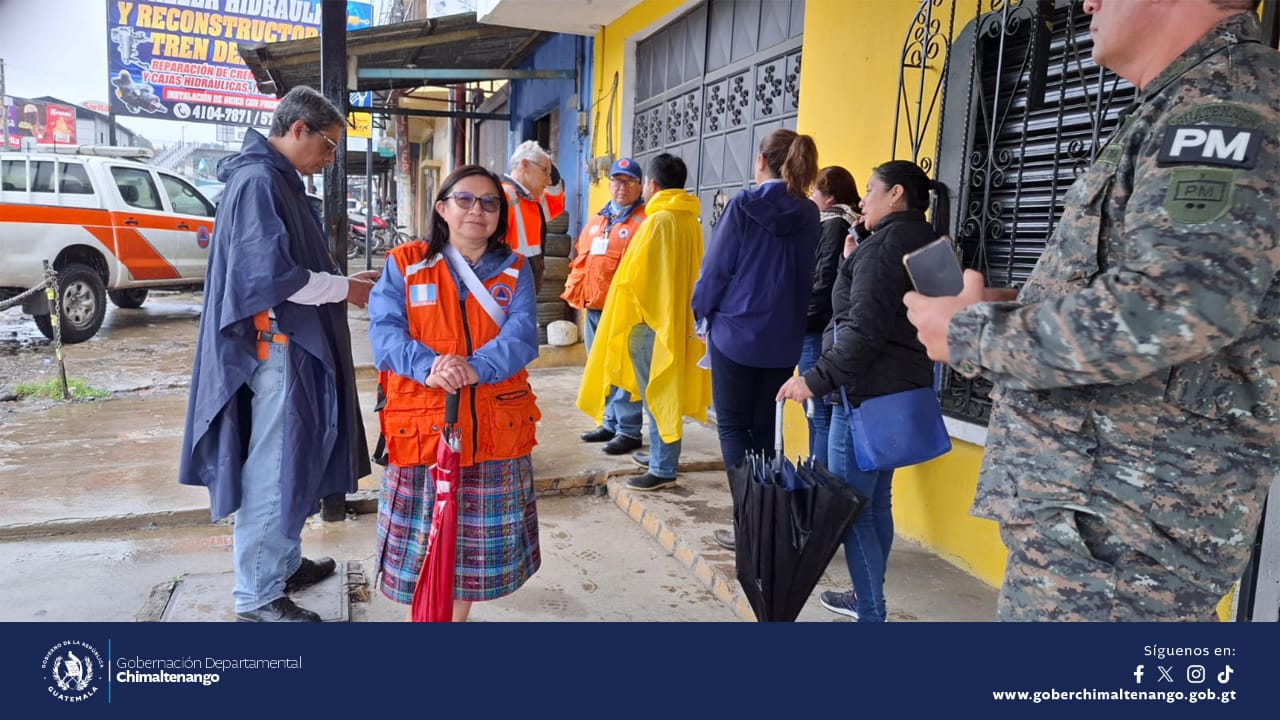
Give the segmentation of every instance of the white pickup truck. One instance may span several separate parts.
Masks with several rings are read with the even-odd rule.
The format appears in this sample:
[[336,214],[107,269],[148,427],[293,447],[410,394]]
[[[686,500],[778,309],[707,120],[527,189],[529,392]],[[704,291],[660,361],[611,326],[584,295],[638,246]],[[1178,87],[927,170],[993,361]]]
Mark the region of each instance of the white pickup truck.
[[[145,300],[149,289],[200,286],[204,281],[215,206],[191,184],[173,173],[120,157],[131,148],[57,148],[58,152],[0,152],[0,299],[11,297],[41,283],[46,259],[59,272],[62,341],[69,343],[83,342],[95,335],[103,323],[107,297],[120,308],[138,308]],[[47,337],[53,337],[48,302],[41,293],[24,300],[23,308]]]

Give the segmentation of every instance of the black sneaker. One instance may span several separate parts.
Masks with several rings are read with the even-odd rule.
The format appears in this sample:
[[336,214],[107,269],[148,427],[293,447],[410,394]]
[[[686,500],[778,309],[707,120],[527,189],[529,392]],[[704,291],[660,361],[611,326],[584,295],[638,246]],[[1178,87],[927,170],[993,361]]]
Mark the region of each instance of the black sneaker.
[[615,455],[620,455],[629,453],[643,446],[642,441],[638,438],[633,438],[623,435],[617,435],[603,446],[603,450],[606,454]]
[[591,443],[604,442],[611,440],[615,437],[615,432],[603,426],[598,427],[585,433],[581,434],[580,438],[585,442]]
[[639,491],[652,491],[673,485],[677,482],[676,478],[664,478],[658,477],[646,472],[639,476],[634,477],[628,480],[627,485],[628,489]]
[[632,454],[633,461],[639,466],[648,469],[650,458],[650,453],[646,452],[636,452]]
[[849,617],[857,621],[859,617],[856,607],[856,594],[851,590],[844,592],[823,591],[819,598],[821,605],[829,611]]

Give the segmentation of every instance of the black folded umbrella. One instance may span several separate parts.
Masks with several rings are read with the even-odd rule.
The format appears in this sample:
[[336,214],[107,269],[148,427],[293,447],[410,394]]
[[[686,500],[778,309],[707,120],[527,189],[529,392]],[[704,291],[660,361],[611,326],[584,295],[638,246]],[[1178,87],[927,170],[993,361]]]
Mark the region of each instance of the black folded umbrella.
[[843,540],[857,513],[864,507],[867,500],[819,464],[809,460],[794,464],[781,455],[781,406],[779,402],[776,438],[777,458],[751,453],[740,464],[727,470],[734,503],[735,551],[737,577],[758,621],[794,621]]

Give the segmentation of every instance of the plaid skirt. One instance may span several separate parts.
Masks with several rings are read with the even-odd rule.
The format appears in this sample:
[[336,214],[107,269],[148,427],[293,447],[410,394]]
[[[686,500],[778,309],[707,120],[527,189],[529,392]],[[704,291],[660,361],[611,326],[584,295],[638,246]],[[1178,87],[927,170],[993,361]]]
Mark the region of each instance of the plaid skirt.
[[[491,461],[460,469],[455,585],[455,598],[468,601],[489,600],[510,594],[520,587],[540,566],[538,524],[530,457]],[[388,464],[382,478],[377,535],[377,573],[382,594],[394,601],[409,605],[424,562],[435,494],[427,466],[398,466]]]

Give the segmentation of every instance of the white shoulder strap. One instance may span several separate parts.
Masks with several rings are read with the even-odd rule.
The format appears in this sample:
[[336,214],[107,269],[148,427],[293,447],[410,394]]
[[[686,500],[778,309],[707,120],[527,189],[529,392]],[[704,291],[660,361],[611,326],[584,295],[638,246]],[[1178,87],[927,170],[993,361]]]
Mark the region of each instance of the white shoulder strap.
[[447,260],[457,275],[461,278],[471,294],[493,320],[500,329],[506,321],[506,315],[457,249],[446,242],[443,247],[443,252]]

